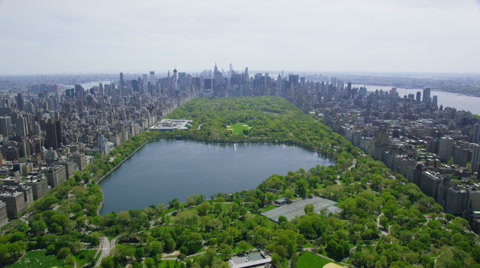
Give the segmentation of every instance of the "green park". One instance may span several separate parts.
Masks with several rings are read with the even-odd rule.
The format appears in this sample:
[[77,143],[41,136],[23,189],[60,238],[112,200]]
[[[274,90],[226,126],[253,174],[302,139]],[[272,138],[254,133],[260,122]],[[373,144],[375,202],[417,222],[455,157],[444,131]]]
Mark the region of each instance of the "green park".
[[[260,250],[267,253],[276,267],[318,267],[330,263],[356,267],[480,267],[480,241],[465,219],[444,213],[442,207],[421,191],[419,187],[385,167],[383,163],[376,161],[326,126],[314,115],[308,115],[284,99],[277,97],[240,97],[236,98],[195,98],[169,114],[167,118],[194,119],[189,129],[170,132],[143,132],[129,139],[104,156],[97,156],[94,162],[52,190],[30,208],[31,217],[28,221],[14,220],[4,227],[0,236],[0,266],[17,267],[38,259],[34,267],[94,267],[98,265],[102,267],[229,267],[228,259],[243,252]],[[166,204],[154,204],[143,209],[98,215],[104,198],[98,182],[148,142],[179,137],[192,140],[223,143],[262,142],[294,145],[310,150],[336,162],[331,167],[317,166],[308,170],[302,169],[268,177],[254,189],[243,190],[233,193],[220,193],[207,197],[195,193],[183,202],[175,198]],[[277,223],[259,214],[274,207],[274,200],[284,197],[294,200],[310,197],[319,196],[338,202],[339,213],[316,213],[307,208],[304,215],[290,220],[282,218]],[[100,256],[99,250],[106,241],[112,246],[108,256]]]

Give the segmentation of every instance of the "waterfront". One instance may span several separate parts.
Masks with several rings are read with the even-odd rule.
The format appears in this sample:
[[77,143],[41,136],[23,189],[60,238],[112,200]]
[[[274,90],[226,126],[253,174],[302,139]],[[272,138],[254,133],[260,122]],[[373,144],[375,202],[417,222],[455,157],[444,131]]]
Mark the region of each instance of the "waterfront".
[[266,144],[210,144],[192,141],[160,141],[147,144],[100,183],[104,194],[104,204],[101,214],[117,211],[136,209],[141,209],[153,204],[164,203],[176,198],[183,202],[186,197],[192,194],[202,194],[207,198],[218,192],[230,193],[237,192],[247,189],[253,189],[265,179],[274,174],[286,175],[290,171],[295,171],[302,167],[306,170],[317,165],[333,165],[332,161],[322,158],[316,153],[293,146]]
[[[452,107],[458,110],[462,110],[469,111],[474,114],[480,115],[480,106],[478,105],[480,102],[480,97],[476,97],[464,95],[456,93],[451,93],[447,92],[439,91],[432,89],[431,93],[431,97],[437,94],[438,98],[438,106],[442,105],[445,107]],[[397,88],[398,95],[402,97],[409,94],[416,94],[416,92],[422,92],[423,97],[423,89],[417,89]],[[393,88],[390,86],[384,86],[366,85],[368,91],[373,93],[376,89],[380,90],[389,91]],[[364,86],[356,84],[351,86],[357,87]]]

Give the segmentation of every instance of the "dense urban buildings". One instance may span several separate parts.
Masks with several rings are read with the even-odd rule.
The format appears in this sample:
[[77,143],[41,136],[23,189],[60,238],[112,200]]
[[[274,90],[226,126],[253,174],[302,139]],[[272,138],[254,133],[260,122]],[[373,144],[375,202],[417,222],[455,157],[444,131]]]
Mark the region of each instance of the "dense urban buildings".
[[179,106],[195,97],[221,97],[270,95],[284,97],[304,111],[317,115],[326,124],[376,159],[382,161],[390,168],[418,186],[445,208],[445,212],[465,217],[479,231],[480,205],[479,177],[480,153],[480,120],[469,112],[438,106],[438,97],[428,88],[406,96],[400,96],[394,87],[389,91],[378,90],[369,92],[366,87],[355,87],[346,81],[320,75],[277,74],[261,73],[250,74],[248,67],[239,72],[230,67],[228,71],[221,71],[216,64],[212,70],[189,74],[176,69],[164,75],[151,71],[147,74],[135,75],[120,73],[117,81],[101,83],[90,88],[84,88],[78,84],[61,91],[57,84],[35,84],[25,85],[15,92],[7,91],[2,92],[0,105],[1,173],[4,182],[0,189],[0,224],[3,208],[11,218],[17,217],[35,201],[54,187],[88,165],[95,154],[104,154],[134,135],[147,130],[172,130],[178,122],[159,120]]

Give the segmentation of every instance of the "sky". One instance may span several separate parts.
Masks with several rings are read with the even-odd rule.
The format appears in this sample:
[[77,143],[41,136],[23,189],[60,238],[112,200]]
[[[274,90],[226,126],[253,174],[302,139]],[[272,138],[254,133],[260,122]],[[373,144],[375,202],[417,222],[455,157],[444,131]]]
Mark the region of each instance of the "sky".
[[480,73],[480,0],[271,0],[135,0],[0,0],[0,75],[22,74],[89,73],[146,73],[151,70],[161,73],[176,68],[180,71],[200,71],[213,68],[215,64],[226,70],[231,63],[236,71],[247,67],[251,70],[322,72],[433,72]]

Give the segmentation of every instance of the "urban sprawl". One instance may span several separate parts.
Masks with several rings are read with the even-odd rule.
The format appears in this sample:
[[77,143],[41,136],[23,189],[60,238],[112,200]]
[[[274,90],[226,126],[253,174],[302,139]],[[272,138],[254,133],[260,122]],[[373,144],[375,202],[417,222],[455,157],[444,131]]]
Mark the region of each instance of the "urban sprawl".
[[8,82],[12,89],[1,92],[0,115],[0,137],[1,142],[0,173],[3,182],[0,188],[0,226],[6,225],[8,218],[19,218],[33,202],[47,194],[49,190],[73,175],[76,170],[82,170],[92,161],[95,154],[105,154],[129,138],[143,131],[164,129],[170,122],[154,126],[159,120],[184,103],[196,97],[222,97],[271,95],[283,97],[304,111],[323,118],[323,122],[377,160],[381,160],[391,169],[419,186],[424,193],[433,198],[449,213],[466,218],[476,232],[480,232],[480,191],[478,186],[480,158],[480,119],[470,112],[439,106],[437,97],[427,88],[406,96],[400,96],[394,87],[389,91],[369,91],[364,87],[352,87],[351,83],[320,75],[301,76],[297,74],[280,74],[272,76],[267,73],[249,74],[248,68],[241,72],[233,70],[219,71],[216,65],[214,69],[192,74],[176,71],[157,77],[153,71],[139,76],[120,73],[119,81],[98,85],[91,88],[83,88],[80,84],[64,89],[53,83],[22,83]]

